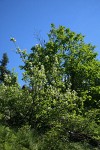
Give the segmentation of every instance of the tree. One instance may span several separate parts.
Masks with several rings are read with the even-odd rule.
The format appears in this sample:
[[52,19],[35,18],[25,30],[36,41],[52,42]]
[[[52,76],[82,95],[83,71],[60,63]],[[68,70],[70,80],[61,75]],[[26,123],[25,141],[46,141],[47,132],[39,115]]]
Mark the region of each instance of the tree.
[[10,72],[7,68],[7,65],[9,61],[7,54],[8,53],[4,53],[1,61],[0,62],[0,83],[2,83],[3,82],[4,84],[4,79],[6,74],[10,74]]
[[[66,149],[72,149],[70,141],[79,142],[85,141],[89,143],[94,146],[99,146],[100,134],[100,102],[99,98],[100,84],[100,62],[96,58],[95,47],[90,44],[86,44],[84,41],[84,37],[80,34],[77,34],[66,28],[60,25],[57,29],[52,23],[50,33],[48,34],[49,40],[43,45],[38,44],[32,47],[31,51],[28,55],[25,50],[21,50],[17,47],[17,51],[20,55],[24,64],[20,69],[24,69],[23,80],[27,82],[27,87],[20,88],[17,84],[11,84],[12,77],[8,75],[5,79],[7,84],[0,84],[0,121],[7,126],[13,127],[19,130],[20,127],[23,126],[21,131],[24,131],[24,126],[29,125],[33,134],[33,129],[42,135],[43,143],[42,149],[65,149],[68,142],[70,146]],[[18,137],[22,135],[22,140],[25,134],[26,136],[26,129],[25,132],[21,132]],[[15,38],[11,38],[11,41],[15,42]],[[27,144],[29,148],[29,144]]]
[[[84,38],[81,34],[77,34],[69,29],[62,26],[59,26],[57,29],[54,24],[51,24],[51,29],[49,34],[48,35],[49,41],[44,44],[44,47],[39,44],[35,46],[32,47],[32,51],[30,54],[26,54],[25,50],[24,52],[19,50],[19,52],[23,60],[25,65],[21,68],[25,70],[24,76],[25,74],[24,79],[28,80],[30,85],[34,88],[34,84],[35,80],[33,80],[36,71],[35,68],[37,69],[38,67],[37,74],[41,69],[41,67],[44,68],[46,81],[46,85],[51,85],[56,87],[60,87],[63,92],[66,92],[66,89],[70,86],[72,91],[75,90],[78,94],[78,96],[84,97],[84,103],[88,108],[92,106],[93,107],[98,107],[100,83],[100,63],[96,58],[97,54],[95,51],[95,46],[92,46],[92,44],[88,44],[84,42]],[[92,91],[96,91],[96,95],[92,93],[95,93]]]
[[[39,44],[32,47],[31,49],[31,53],[27,54],[26,50],[21,50],[17,47],[17,51],[20,55],[24,64],[20,69],[24,69],[23,78],[24,81],[28,82],[27,84],[31,88],[32,104],[30,110],[29,122],[33,126],[44,128],[44,126],[51,126],[56,123],[55,127],[61,118],[65,118],[64,119],[63,123],[66,122],[66,118],[70,120],[68,124],[68,130],[72,130],[74,129],[69,129],[72,121],[73,120],[72,126],[75,125],[75,130],[78,125],[79,131],[80,130],[86,127],[86,122],[81,120],[87,120],[82,116],[85,116],[87,111],[89,116],[90,112],[91,114],[91,109],[97,109],[95,115],[96,121],[98,122],[99,107],[98,102],[99,104],[100,72],[100,62],[96,59],[97,53],[94,51],[95,47],[90,44],[86,44],[84,41],[84,36],[77,34],[66,28],[60,25],[58,29],[51,23],[51,29],[48,35],[49,40],[43,46]],[[79,124],[75,124],[75,119],[79,120]],[[81,128],[81,122],[83,125],[82,121],[85,124]],[[92,113],[93,114],[94,110]]]
[[9,63],[9,59],[7,55],[7,53],[4,53],[1,61],[0,62],[0,83],[3,83],[7,85],[14,84],[17,82],[17,77],[14,72],[11,72],[11,71],[7,69],[7,64]]

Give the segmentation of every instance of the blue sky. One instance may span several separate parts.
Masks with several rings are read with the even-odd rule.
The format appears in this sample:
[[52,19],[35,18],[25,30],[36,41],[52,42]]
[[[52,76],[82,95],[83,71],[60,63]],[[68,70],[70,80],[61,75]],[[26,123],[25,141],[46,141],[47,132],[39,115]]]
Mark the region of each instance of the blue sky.
[[9,69],[15,68],[15,70],[18,74],[19,76],[18,78],[21,85],[24,83],[21,80],[22,77],[21,72],[18,66],[22,63],[19,57],[15,52],[15,48],[13,44],[13,43],[10,42],[10,37],[14,37],[17,41],[17,45],[22,49],[27,49],[27,51],[29,51],[33,45],[37,43],[37,42],[34,36],[35,33],[39,33],[44,39],[47,39],[47,33],[49,32],[50,28],[50,24],[53,23],[57,26],[61,25],[65,26],[69,28],[73,31],[77,33],[81,33],[86,36],[84,40],[88,43],[91,43],[96,46],[96,51],[99,53],[98,57],[100,60],[100,0],[0,0],[0,60],[2,57],[3,52],[7,52],[9,59],[9,66],[8,64]]

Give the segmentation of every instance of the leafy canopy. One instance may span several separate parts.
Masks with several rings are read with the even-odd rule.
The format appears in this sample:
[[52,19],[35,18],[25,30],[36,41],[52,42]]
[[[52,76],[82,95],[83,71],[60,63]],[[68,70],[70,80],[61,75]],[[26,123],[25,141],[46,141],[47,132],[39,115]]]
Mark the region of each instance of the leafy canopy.
[[[24,50],[20,50],[20,48],[17,48],[17,52],[20,56],[24,64],[24,65],[19,67],[24,70],[23,76],[23,80],[28,84],[22,88],[17,84],[12,84],[12,77],[6,76],[7,77],[3,80],[7,83],[0,84],[0,122],[3,124],[0,127],[0,132],[4,137],[4,139],[1,135],[1,145],[0,146],[9,149],[9,145],[8,134],[11,138],[11,142],[17,144],[16,149],[53,149],[51,150],[58,149],[86,149],[86,148],[82,148],[85,141],[87,144],[87,149],[88,149],[90,143],[90,150],[94,146],[99,148],[100,138],[100,62],[96,59],[97,53],[95,52],[95,48],[92,44],[88,44],[84,42],[84,38],[81,34],[77,34],[69,29],[62,26],[56,28],[54,24],[51,24],[51,29],[48,35],[48,41],[41,45],[40,43],[32,47],[29,54]],[[33,135],[36,132],[40,133],[37,141],[36,140],[32,140]],[[4,129],[5,126],[16,128],[17,132],[16,134],[12,132],[9,127]],[[11,41],[16,42],[15,38],[11,38]],[[41,141],[37,147],[37,143],[39,140]],[[83,143],[76,144],[75,142],[83,142]],[[36,147],[33,143],[36,142]],[[11,146],[13,150],[13,143]],[[5,61],[5,67],[7,62]],[[35,132],[33,134],[33,130],[33,128]]]

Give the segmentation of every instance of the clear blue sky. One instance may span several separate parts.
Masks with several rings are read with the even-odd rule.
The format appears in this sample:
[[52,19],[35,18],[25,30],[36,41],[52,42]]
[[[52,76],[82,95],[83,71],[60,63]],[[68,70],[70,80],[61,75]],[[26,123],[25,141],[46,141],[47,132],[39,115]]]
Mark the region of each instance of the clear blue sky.
[[50,24],[53,23],[57,26],[61,25],[65,26],[78,33],[81,33],[86,36],[85,39],[86,42],[91,43],[96,46],[96,50],[99,54],[98,58],[100,59],[100,0],[0,0],[0,59],[1,59],[3,52],[7,52],[10,61],[8,66],[11,70],[11,68],[15,68],[15,71],[18,72],[19,76],[19,80],[20,84],[24,84],[21,80],[21,77],[22,78],[20,69],[18,67],[21,63],[19,56],[15,53],[15,49],[14,45],[10,41],[10,37],[15,37],[17,41],[17,45],[22,49],[27,49],[28,52],[34,44],[36,44],[36,40],[34,37],[34,33],[36,32],[40,32],[41,36],[45,39],[47,39],[47,33],[49,32],[50,28]]

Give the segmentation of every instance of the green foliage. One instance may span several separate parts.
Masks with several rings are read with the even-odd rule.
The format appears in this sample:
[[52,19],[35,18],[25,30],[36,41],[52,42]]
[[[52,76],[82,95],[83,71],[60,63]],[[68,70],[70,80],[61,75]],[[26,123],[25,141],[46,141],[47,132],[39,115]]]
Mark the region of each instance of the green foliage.
[[[91,149],[98,150],[100,146],[100,62],[96,58],[95,47],[90,44],[86,44],[84,41],[84,36],[77,34],[66,28],[62,26],[57,27],[56,29],[55,25],[51,24],[51,29],[48,35],[49,40],[43,45],[38,44],[32,47],[31,52],[27,54],[26,50],[21,50],[17,47],[17,52],[20,56],[24,64],[24,65],[19,67],[24,70],[23,79],[27,84],[27,88],[21,88],[18,84],[15,79],[16,76],[15,73],[6,74],[4,78],[4,82],[0,83],[0,121],[1,125],[0,127],[1,137],[1,149],[13,150],[16,144],[16,149],[29,150],[27,149],[34,150],[32,149],[40,150],[49,149],[53,150],[57,149],[59,150],[66,149],[84,149],[88,150]],[[15,43],[14,37],[10,40]],[[8,140],[9,135],[12,139]],[[12,143],[11,145],[8,143]]]
[[0,91],[1,89],[0,98],[0,111],[2,115],[2,118],[3,122],[4,122],[12,126],[17,126],[15,125],[19,126],[22,125],[27,122],[27,118],[29,121],[29,114],[32,103],[32,98],[30,93],[29,95],[29,91],[25,90],[24,91],[20,89],[20,87],[18,85],[6,86],[3,84],[4,85],[0,85]]
[[11,72],[11,71],[7,69],[7,65],[9,61],[7,54],[8,53],[4,53],[1,61],[0,62],[0,84],[3,83],[6,85],[11,85],[12,83],[12,85],[17,83],[17,75],[13,72],[15,71]]
[[[44,82],[45,85],[51,85],[56,87],[57,88],[61,88],[63,92],[67,92],[66,91],[70,84],[71,89],[76,91],[80,97],[84,96],[83,92],[84,93],[86,94],[85,101],[85,107],[89,109],[92,107],[98,107],[99,98],[100,78],[100,63],[96,58],[97,54],[95,51],[95,47],[90,44],[86,44],[84,41],[84,36],[80,35],[82,34],[77,34],[69,29],[64,28],[66,27],[61,26],[57,29],[52,23],[50,33],[48,34],[49,40],[44,46],[38,45],[32,47],[32,52],[28,55],[25,50],[23,51],[22,51],[18,49],[18,52],[24,62],[24,66],[20,67],[25,70],[24,75],[24,80],[29,82],[29,83],[34,89],[36,77],[38,80],[38,75],[40,79],[38,82]],[[94,95],[94,91],[96,90],[97,91]],[[44,75],[43,77],[41,74],[42,72]],[[42,76],[42,80],[41,79]]]
[[30,128],[31,127],[27,125],[25,126],[24,126],[17,130],[19,131],[16,132],[8,127],[2,126],[0,126],[0,149],[5,150],[20,150],[18,149],[23,150],[39,150],[37,149],[39,145],[38,142],[39,136],[37,140],[37,134],[36,132],[31,130]]
[[4,82],[4,76],[5,74],[9,74],[10,73],[7,69],[7,64],[9,61],[8,57],[6,53],[4,53],[1,61],[0,62],[0,83]]
[[16,145],[13,145],[16,138],[16,137],[13,131],[12,130],[11,131],[9,127],[1,126],[0,127],[0,149],[5,150],[13,150],[15,146]]

